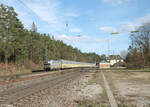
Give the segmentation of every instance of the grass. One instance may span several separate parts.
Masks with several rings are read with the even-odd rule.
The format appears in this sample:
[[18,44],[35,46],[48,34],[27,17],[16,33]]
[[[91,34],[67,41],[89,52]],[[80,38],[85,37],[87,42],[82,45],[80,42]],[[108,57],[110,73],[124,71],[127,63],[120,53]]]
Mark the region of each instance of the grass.
[[16,74],[15,77],[16,79],[20,78],[20,75]]
[[89,101],[85,99],[81,99],[83,100],[80,99],[79,100],[75,100],[75,101],[78,105],[78,107],[86,107],[84,106],[88,105],[88,103]]
[[11,76],[10,75],[9,80],[13,80],[18,79],[21,77],[19,76],[21,75],[17,74],[13,76]]
[[118,107],[138,107],[135,105],[129,104],[131,105],[125,104],[119,104]]
[[93,76],[95,78],[98,76],[94,73]]
[[110,105],[105,103],[103,103],[103,104],[97,101],[98,102],[85,99],[80,100],[82,99],[74,101],[79,105],[76,107],[110,107]]

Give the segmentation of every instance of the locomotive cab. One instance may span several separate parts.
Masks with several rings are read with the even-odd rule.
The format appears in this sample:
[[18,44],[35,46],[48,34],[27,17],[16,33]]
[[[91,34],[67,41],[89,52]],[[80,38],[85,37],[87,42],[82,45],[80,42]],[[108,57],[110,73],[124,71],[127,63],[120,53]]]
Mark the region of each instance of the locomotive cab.
[[44,64],[44,70],[46,71],[50,71],[51,69],[51,61],[45,61]]

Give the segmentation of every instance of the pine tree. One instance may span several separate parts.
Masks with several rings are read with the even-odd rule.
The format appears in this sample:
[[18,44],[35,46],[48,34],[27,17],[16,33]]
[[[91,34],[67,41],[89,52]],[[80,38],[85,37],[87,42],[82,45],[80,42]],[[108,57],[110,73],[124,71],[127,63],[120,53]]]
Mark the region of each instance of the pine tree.
[[12,7],[4,6],[6,5],[1,4],[0,7],[0,30],[1,32],[0,37],[1,45],[0,45],[2,50],[3,50],[5,58],[4,57],[6,65],[6,70],[7,72],[8,59],[14,51],[14,48],[18,48],[18,46],[20,46],[15,43],[18,42],[18,36],[22,36],[21,33],[23,29],[23,25],[22,24],[17,17],[17,14]]

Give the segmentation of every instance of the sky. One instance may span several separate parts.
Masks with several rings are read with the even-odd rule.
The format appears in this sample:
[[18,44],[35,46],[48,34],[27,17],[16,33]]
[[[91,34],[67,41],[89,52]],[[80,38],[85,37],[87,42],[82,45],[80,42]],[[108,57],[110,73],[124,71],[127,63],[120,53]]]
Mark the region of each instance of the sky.
[[[46,33],[54,36],[56,40],[61,40],[68,44],[78,48],[83,52],[94,52],[98,54],[107,54],[109,49],[111,54],[118,54],[122,51],[127,50],[130,44],[130,37],[131,33],[130,32],[135,30],[144,23],[149,22],[150,20],[150,0],[0,0],[0,3],[4,3],[6,5],[13,6],[15,10],[18,14],[18,17],[22,22],[27,29],[31,29],[31,25],[33,21],[34,21],[38,29],[38,32],[42,33]],[[117,35],[110,35],[115,32],[121,33]]]

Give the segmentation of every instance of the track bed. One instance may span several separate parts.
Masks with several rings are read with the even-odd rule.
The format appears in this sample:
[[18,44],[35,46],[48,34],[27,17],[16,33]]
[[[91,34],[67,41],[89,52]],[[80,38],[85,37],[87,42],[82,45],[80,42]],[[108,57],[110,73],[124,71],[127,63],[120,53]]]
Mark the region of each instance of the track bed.
[[[2,106],[3,107],[11,106],[16,107],[25,107],[29,106],[33,107],[33,106],[37,107],[37,105],[44,107],[46,107],[44,106],[50,107],[51,103],[53,105],[55,105],[54,102],[58,104],[57,105],[62,105],[63,102],[64,107],[66,106],[64,105],[68,103],[72,101],[70,101],[68,101],[63,100],[68,98],[64,98],[64,94],[65,96],[68,92],[69,89],[70,91],[68,97],[72,94],[73,94],[72,98],[76,98],[75,96],[75,92],[73,92],[75,86],[79,85],[80,83],[80,79],[90,72],[86,72],[86,71],[90,71],[90,69],[77,69],[79,70],[75,70],[72,72],[68,72],[62,73],[59,75],[51,75],[43,77],[39,80],[25,85],[21,85],[18,87],[9,88],[4,90],[0,92],[0,107]],[[75,105],[77,104],[73,99],[72,102],[72,106],[74,103]],[[28,80],[28,82],[30,81],[32,80]],[[48,101],[48,103],[46,102],[44,101]],[[35,80],[34,78],[32,81]],[[69,85],[72,84],[74,85]],[[19,81],[18,83],[20,83]],[[61,106],[57,106],[59,107]],[[70,90],[71,89],[73,90]]]

